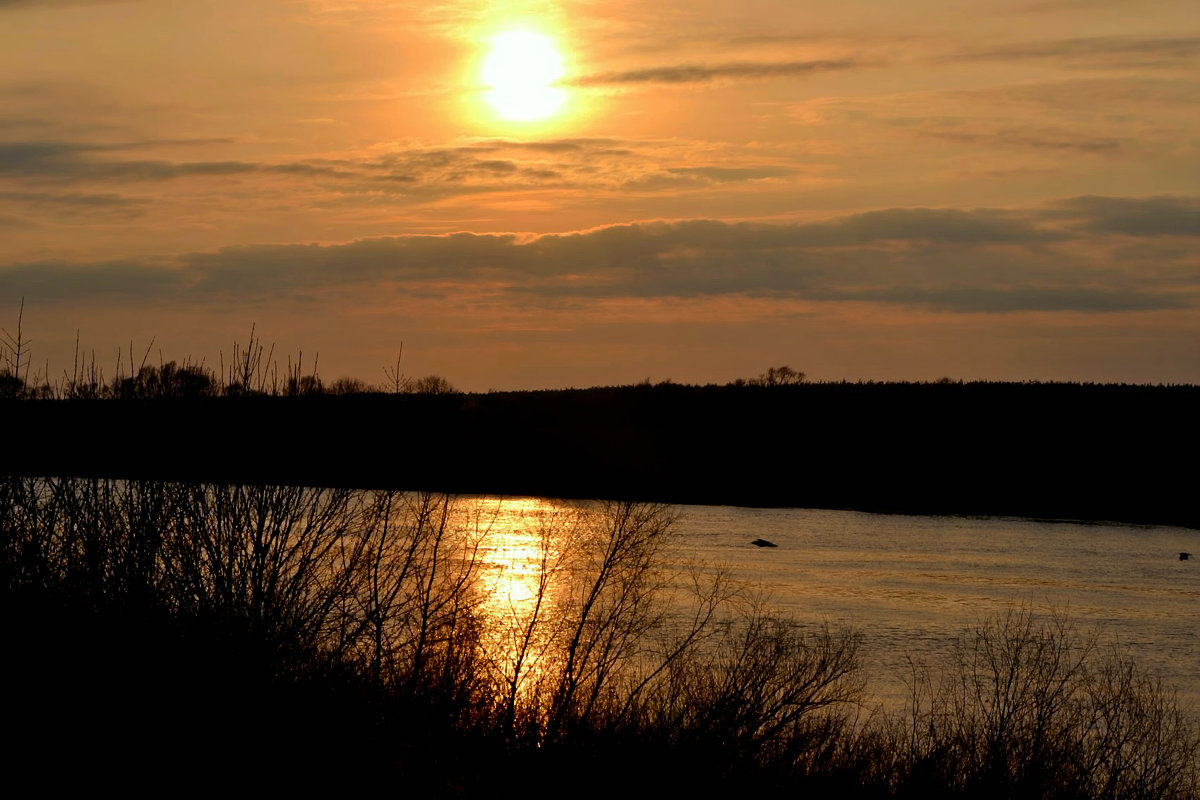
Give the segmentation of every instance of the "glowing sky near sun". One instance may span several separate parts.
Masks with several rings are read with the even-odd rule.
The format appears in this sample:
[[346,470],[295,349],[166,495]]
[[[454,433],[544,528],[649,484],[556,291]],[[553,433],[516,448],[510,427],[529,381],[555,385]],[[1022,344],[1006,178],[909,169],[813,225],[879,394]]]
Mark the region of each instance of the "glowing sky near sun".
[[530,121],[543,120],[559,112],[566,100],[567,90],[557,84],[564,75],[563,58],[555,42],[543,33],[525,29],[512,29],[498,34],[491,39],[489,51],[482,68],[481,77],[488,88],[488,101],[502,119],[516,121]]
[[912,0],[573,1],[504,3],[331,0],[27,0],[0,4],[0,320],[10,328],[22,296],[36,360],[57,374],[72,356],[76,335],[107,364],[120,346],[156,344],[167,358],[216,358],[253,325],[282,352],[320,353],[323,374],[379,381],[402,341],[408,372],[442,374],[468,389],[605,384],[643,380],[724,381],[786,363],[817,379],[1050,379],[1200,382],[1200,27],[1192,0]]

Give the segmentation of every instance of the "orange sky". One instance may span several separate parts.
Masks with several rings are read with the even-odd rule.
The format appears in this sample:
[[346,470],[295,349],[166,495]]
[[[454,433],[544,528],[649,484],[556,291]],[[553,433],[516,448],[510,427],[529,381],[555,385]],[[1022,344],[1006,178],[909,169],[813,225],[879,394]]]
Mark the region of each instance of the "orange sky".
[[[812,2],[801,0],[575,0],[571,2],[0,0],[0,323],[11,331],[22,296],[37,369],[59,378],[79,339],[111,373],[119,347],[212,361],[255,329],[280,352],[319,354],[321,375],[380,381],[403,341],[406,372],[443,374],[459,387],[478,390],[659,381],[722,382],[786,363],[816,379],[1053,379],[1150,382],[1200,382],[1200,26],[1192,0],[943,0]],[[481,72],[495,36],[519,28],[549,37],[562,57],[562,110],[542,120],[505,121],[491,104]]]

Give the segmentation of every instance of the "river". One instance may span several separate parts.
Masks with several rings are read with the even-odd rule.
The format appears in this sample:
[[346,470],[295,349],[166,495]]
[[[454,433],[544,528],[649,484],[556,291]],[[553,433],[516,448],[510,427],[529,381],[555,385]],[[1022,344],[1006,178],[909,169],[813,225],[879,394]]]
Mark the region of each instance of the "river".
[[[1200,712],[1200,531],[1181,528],[1037,521],[1028,519],[909,516],[822,510],[745,508],[718,506],[679,506],[673,559],[725,567],[735,579],[765,590],[773,606],[802,625],[850,627],[862,634],[863,666],[871,697],[889,706],[904,701],[910,659],[935,666],[966,630],[1010,609],[1028,606],[1036,613],[1064,613],[1081,634],[1097,633],[1102,644],[1114,643],[1128,650],[1143,668],[1162,679],[1194,713]],[[572,505],[528,498],[502,500],[477,498],[470,502],[488,510],[497,531],[527,528],[531,518],[563,511]],[[503,534],[498,562],[510,582],[507,596],[521,595],[522,559],[533,541],[519,534]],[[761,537],[778,546],[757,547],[750,543]],[[1180,552],[1196,553],[1191,560],[1180,560]]]

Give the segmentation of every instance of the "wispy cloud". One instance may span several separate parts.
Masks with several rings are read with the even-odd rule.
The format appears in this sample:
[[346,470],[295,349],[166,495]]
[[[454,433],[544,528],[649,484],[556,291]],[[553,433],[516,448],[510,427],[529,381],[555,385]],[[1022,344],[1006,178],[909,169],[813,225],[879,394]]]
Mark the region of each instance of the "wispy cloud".
[[1021,10],[1040,12],[1084,11],[1091,12],[1101,9],[1115,7],[1132,7],[1145,8],[1149,3],[1145,0],[1035,0],[1024,5]]
[[787,167],[770,166],[752,167],[697,166],[668,168],[667,172],[672,174],[693,176],[717,183],[721,183],[768,179],[786,177],[796,174],[796,169]]
[[865,65],[853,59],[821,59],[815,60],[764,62],[733,62],[707,65],[703,64],[667,65],[586,75],[569,82],[578,86],[595,86],[633,84],[689,84],[706,83],[726,79],[750,80],[802,76],[815,73],[859,68]]
[[105,220],[129,220],[147,215],[152,202],[143,198],[134,198],[116,194],[64,193],[5,191],[0,193],[0,206],[11,204],[7,209],[35,219],[47,214],[54,218],[71,222],[82,219]]
[[[48,183],[86,186],[92,195],[123,193],[130,182],[141,182],[142,191],[154,192],[150,184],[189,179],[217,181],[256,175],[290,182],[293,191],[345,203],[359,197],[366,203],[381,195],[404,198],[411,203],[430,202],[442,198],[509,192],[537,192],[545,190],[598,193],[640,192],[645,193],[686,192],[773,180],[803,179],[804,163],[782,163],[769,152],[745,147],[737,154],[742,163],[731,164],[722,149],[700,142],[692,149],[684,139],[667,142],[577,138],[573,139],[516,141],[501,139],[468,140],[449,146],[390,146],[349,153],[343,156],[269,162],[240,160],[173,161],[143,156],[168,148],[221,146],[226,140],[102,143],[34,140],[0,143],[0,175],[26,191],[40,191]],[[261,180],[252,191],[267,192],[269,183]]]
[[172,162],[161,160],[111,160],[96,158],[92,154],[119,149],[115,146],[46,141],[27,141],[0,143],[0,176],[40,177],[66,179],[164,180],[193,175],[226,175],[253,172],[261,168],[258,164],[236,161]]
[[1013,43],[959,52],[948,59],[957,60],[1021,61],[1026,60],[1055,61],[1068,65],[1105,67],[1110,66],[1176,66],[1194,62],[1200,55],[1200,37],[1167,37],[1103,36],[1099,37],[1084,37]]
[[146,200],[126,197],[114,194],[97,194],[75,193],[56,194],[41,192],[6,192],[0,192],[0,200],[32,204],[42,204],[74,207],[79,208],[101,208],[124,207],[147,204]]
[[1122,147],[1120,139],[1113,137],[1082,136],[1078,138],[1057,137],[1044,135],[1020,129],[1009,129],[985,132],[952,130],[924,130],[924,135],[934,138],[966,144],[1007,147],[1029,148],[1047,150],[1079,151],[1090,153],[1111,153],[1119,151]]
[[120,3],[138,2],[140,0],[0,0],[0,10],[23,8],[52,8],[72,6],[94,5]]

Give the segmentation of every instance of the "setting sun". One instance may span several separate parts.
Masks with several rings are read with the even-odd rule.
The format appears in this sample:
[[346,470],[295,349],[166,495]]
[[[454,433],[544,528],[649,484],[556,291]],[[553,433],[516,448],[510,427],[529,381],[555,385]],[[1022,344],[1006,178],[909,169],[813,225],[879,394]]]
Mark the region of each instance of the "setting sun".
[[482,80],[489,87],[488,100],[501,118],[513,121],[526,121],[544,119],[559,111],[566,99],[566,91],[556,84],[564,74],[563,58],[552,39],[542,34],[527,30],[514,30],[499,34],[491,40],[491,48],[482,68]]

